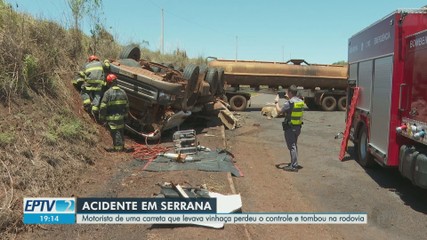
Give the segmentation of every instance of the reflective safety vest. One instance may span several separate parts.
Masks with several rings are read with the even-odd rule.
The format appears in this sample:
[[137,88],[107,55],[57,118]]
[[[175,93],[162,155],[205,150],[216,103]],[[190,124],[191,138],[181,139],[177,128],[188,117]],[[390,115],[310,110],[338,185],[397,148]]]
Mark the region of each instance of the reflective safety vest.
[[101,62],[97,61],[94,61],[89,63],[85,66],[85,70],[84,73],[86,76],[86,80],[85,89],[88,91],[101,91],[102,89],[106,84],[104,72],[104,66]]
[[106,91],[101,101],[100,108],[100,120],[106,120],[108,123],[111,129],[119,129],[124,128],[124,123],[128,116],[129,106],[128,98],[124,90],[121,89],[117,86],[113,86]]
[[293,102],[293,106],[291,114],[291,124],[295,126],[299,126],[302,125],[302,118],[303,114],[304,102],[303,101],[299,101],[297,102]]

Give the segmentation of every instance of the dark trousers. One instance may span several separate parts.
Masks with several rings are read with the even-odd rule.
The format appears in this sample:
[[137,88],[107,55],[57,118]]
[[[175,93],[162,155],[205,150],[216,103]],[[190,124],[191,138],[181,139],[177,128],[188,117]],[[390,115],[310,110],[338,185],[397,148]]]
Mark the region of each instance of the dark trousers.
[[110,132],[113,142],[113,144],[114,150],[119,151],[125,150],[124,149],[125,142],[124,139],[124,128],[116,129],[112,129],[110,126]]
[[291,162],[291,166],[295,168],[298,167],[298,152],[297,141],[301,131],[301,126],[292,126],[290,127],[284,131],[285,141],[286,139],[286,144],[290,152]]
[[83,88],[81,92],[81,96],[83,103],[84,107],[87,112],[92,111],[92,112],[96,117],[98,115],[100,102],[102,97],[102,91],[90,91],[86,90],[83,86]]

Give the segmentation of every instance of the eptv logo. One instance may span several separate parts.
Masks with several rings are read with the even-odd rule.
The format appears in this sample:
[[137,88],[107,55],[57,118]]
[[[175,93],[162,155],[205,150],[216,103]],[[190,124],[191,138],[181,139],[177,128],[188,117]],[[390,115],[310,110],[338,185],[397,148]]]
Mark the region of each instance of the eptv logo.
[[75,199],[73,198],[24,198],[24,214],[27,213],[75,213]]

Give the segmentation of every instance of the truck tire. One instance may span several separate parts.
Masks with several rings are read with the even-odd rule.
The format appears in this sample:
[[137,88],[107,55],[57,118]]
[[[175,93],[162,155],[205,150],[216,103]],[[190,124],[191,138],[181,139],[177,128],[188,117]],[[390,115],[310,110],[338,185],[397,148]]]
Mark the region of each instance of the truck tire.
[[368,133],[366,125],[363,125],[360,129],[358,133],[358,140],[356,146],[357,156],[357,160],[359,164],[363,167],[368,168],[373,166],[375,162],[374,163],[373,156],[369,153],[368,148]]
[[210,91],[213,97],[216,93],[218,88],[218,72],[216,68],[209,68],[206,75],[206,81],[209,83],[210,87]]
[[224,70],[221,68],[219,68],[218,71],[218,88],[216,94],[218,96],[219,96],[224,93],[224,83],[225,85],[224,78]]
[[139,61],[141,57],[141,52],[138,46],[134,45],[130,45],[125,47],[124,48],[121,52],[119,56],[120,59],[128,59],[128,58],[132,59],[136,61]]
[[232,97],[231,97],[229,101],[230,106],[231,110],[236,111],[244,111],[246,109],[247,105],[247,100],[244,96],[240,95],[236,95]]
[[318,110],[318,106],[315,102],[314,98],[306,98],[305,101],[305,103],[309,110],[313,111],[314,110]]
[[183,76],[188,81],[187,90],[193,93],[196,87],[199,74],[199,67],[193,64],[189,64],[185,67],[184,71]]
[[335,110],[337,106],[337,102],[335,98],[332,96],[326,96],[322,99],[321,106],[324,111],[331,111]]
[[339,111],[346,111],[347,103],[347,97],[345,96],[341,96],[343,97],[340,97],[338,101],[338,105],[337,106]]

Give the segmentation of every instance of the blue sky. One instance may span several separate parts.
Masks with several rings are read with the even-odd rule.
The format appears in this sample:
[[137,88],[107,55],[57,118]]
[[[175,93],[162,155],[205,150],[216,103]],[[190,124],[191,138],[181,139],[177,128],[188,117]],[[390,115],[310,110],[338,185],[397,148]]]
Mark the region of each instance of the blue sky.
[[[103,0],[103,14],[104,24],[123,45],[132,42],[149,41],[149,49],[156,50],[160,48],[161,20],[161,9],[164,9],[165,42],[164,47],[166,52],[171,52],[178,47],[187,51],[189,57],[212,56],[225,59],[235,59],[237,46],[237,59],[249,60],[285,61],[291,58],[301,58],[310,63],[321,63],[328,64],[342,60],[347,60],[347,41],[352,35],[395,10],[402,8],[417,8],[427,5],[426,1],[412,0],[357,0],[353,1],[309,0],[302,1],[274,0],[254,1],[246,0],[133,0]],[[54,20],[66,26],[71,25],[71,14],[65,0],[5,0],[13,5],[19,11],[29,13],[39,18]],[[90,21],[86,19],[81,26],[88,32]]]

